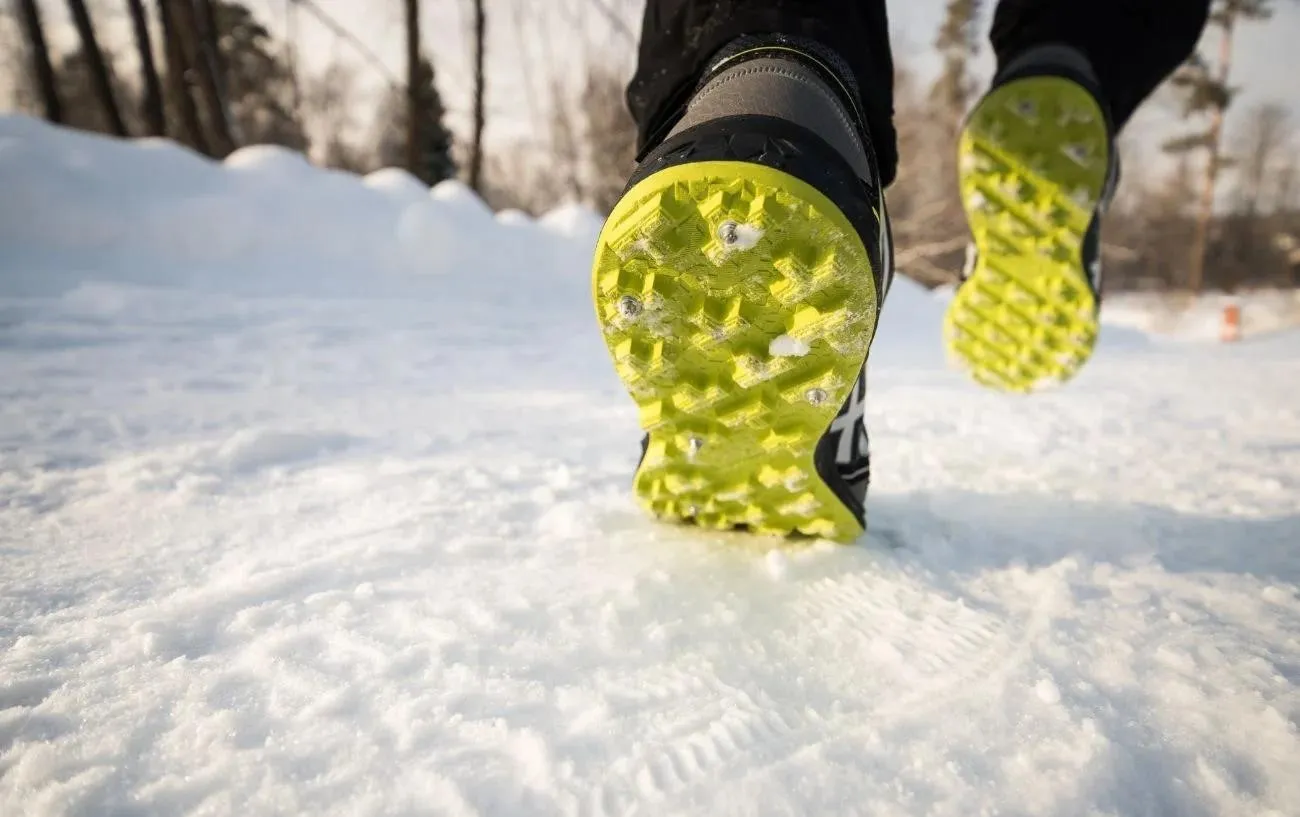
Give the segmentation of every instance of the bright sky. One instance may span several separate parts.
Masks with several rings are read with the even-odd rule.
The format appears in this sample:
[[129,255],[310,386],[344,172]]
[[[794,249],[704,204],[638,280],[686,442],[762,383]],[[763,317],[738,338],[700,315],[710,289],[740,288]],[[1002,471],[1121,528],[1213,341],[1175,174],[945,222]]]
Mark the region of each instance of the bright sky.
[[[609,8],[634,32],[638,27],[643,0],[487,0],[489,32],[488,89],[489,138],[495,143],[505,138],[528,137],[538,131],[547,106],[549,76],[576,76],[576,69],[590,54],[611,54],[630,70],[636,45],[601,14],[599,6]],[[1286,105],[1300,123],[1300,14],[1300,2],[1278,0],[1275,17],[1265,24],[1249,24],[1237,34],[1233,80],[1244,87],[1236,114],[1255,103],[1271,100]],[[432,55],[454,131],[463,132],[468,122],[471,86],[470,28],[472,0],[422,0],[424,45]],[[392,77],[404,71],[403,3],[393,0],[315,0],[318,6],[336,19],[376,54]],[[933,76],[938,64],[930,46],[946,0],[895,0],[890,4],[892,37],[897,57],[915,67],[925,77]],[[301,10],[297,15],[297,37],[304,66],[320,71],[334,57],[357,65],[363,85],[357,102],[359,118],[368,121],[385,76],[364,64],[357,52]],[[1154,146],[1174,132],[1172,101],[1156,99],[1131,126],[1143,142]],[[287,30],[289,0],[246,0],[256,13],[280,36]],[[118,36],[127,36],[126,22],[122,14],[104,24]],[[44,3],[53,25],[57,27],[62,4]],[[986,72],[992,69],[987,49],[980,64]],[[56,36],[72,37],[65,21]]]

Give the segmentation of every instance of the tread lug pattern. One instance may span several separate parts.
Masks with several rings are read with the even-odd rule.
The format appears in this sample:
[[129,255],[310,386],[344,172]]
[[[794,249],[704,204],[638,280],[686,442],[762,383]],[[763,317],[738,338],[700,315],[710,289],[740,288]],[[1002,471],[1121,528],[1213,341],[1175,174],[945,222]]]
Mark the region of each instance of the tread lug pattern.
[[1091,95],[1076,83],[1058,77],[1035,77],[1013,81],[991,92],[971,114],[959,145],[960,189],[978,256],[975,269],[954,296],[945,317],[945,342],[951,357],[979,383],[1003,391],[1026,392],[1069,381],[1092,355],[1098,333],[1097,302],[1083,265],[1081,247],[1106,182],[1109,143],[1104,115]]
[[[599,238],[593,268],[594,305],[617,372],[638,405],[641,425],[649,434],[646,452],[633,483],[639,502],[657,517],[723,530],[742,526],[755,532],[780,535],[800,534],[849,541],[862,534],[862,523],[822,480],[814,464],[814,450],[848,396],[865,362],[876,322],[877,296],[866,248],[843,214],[815,188],[779,170],[743,162],[678,164],[637,183],[611,214]],[[744,226],[748,240],[727,245],[719,229],[728,220]],[[784,335],[805,351],[793,355],[772,344]],[[643,306],[631,316],[619,303],[630,295]]]

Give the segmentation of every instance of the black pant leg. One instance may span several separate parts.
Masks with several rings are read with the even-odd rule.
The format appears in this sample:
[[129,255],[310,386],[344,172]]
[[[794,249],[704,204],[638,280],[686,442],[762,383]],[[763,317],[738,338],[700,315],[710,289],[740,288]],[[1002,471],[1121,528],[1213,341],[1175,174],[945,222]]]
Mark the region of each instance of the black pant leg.
[[856,82],[884,184],[891,182],[896,172],[897,150],[893,119],[893,72],[885,0],[646,0],[637,69],[627,90],[628,105],[638,126],[640,151],[652,146],[674,124],[712,55],[732,40],[743,35],[779,34],[811,39],[836,52],[849,67]]
[[1000,68],[1031,47],[1051,43],[1071,45],[1085,54],[1091,62],[1117,129],[1128,121],[1142,101],[1191,54],[1207,22],[1210,0],[1000,0],[996,8],[990,38]]

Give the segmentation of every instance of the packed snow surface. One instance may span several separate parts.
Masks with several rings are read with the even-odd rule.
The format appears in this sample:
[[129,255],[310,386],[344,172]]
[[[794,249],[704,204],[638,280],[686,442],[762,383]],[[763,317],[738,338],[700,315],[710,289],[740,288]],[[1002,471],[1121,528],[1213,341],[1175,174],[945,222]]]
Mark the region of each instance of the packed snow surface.
[[938,344],[941,303],[901,279],[894,285],[873,355],[868,413],[875,455],[869,533],[852,547],[705,533],[650,522],[628,496],[639,438],[635,408],[615,378],[592,318],[587,273],[595,217],[571,207],[542,220],[493,215],[458,184],[427,192],[395,170],[362,179],[313,169],[288,153],[258,147],[217,166],[160,142],[125,144],[0,117],[0,811],[0,815],[953,815],[1298,815],[1300,796],[1300,336],[1283,332],[1233,345],[1168,341],[1109,325],[1095,360],[1073,384],[1029,399],[983,391],[947,369]]
[[1259,337],[1282,331],[1300,329],[1300,289],[1259,289],[1230,295],[1223,293],[1208,293],[1189,303],[1185,296],[1156,293],[1125,293],[1107,300],[1102,317],[1107,323],[1132,327],[1159,335],[1181,340],[1212,341],[1224,337],[1225,311],[1232,306],[1237,310],[1238,333],[1245,337]]

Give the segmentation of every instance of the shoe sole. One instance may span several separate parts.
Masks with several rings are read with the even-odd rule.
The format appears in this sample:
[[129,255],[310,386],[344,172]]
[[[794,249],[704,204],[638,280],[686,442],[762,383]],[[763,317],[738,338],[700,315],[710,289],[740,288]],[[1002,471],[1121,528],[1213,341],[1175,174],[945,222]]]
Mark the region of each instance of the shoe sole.
[[718,529],[746,528],[762,534],[801,534],[849,542],[864,531],[857,516],[822,479],[813,460],[818,444],[848,397],[864,365],[875,328],[878,300],[867,252],[851,223],[825,195],[793,176],[765,166],[735,161],[706,161],[670,167],[639,182],[617,204],[599,236],[593,267],[593,291],[597,316],[619,376],[638,405],[648,440],[633,486],[639,502],[657,517]]
[[950,354],[977,382],[1004,391],[1027,392],[1070,380],[1090,358],[1098,335],[1097,301],[1082,261],[1083,242],[1107,179],[1109,142],[1104,114],[1091,94],[1073,81],[1056,77],[1032,77],[1007,83],[984,98],[968,118],[959,143],[960,189],[968,222],[978,254],[976,266],[950,302],[945,319],[945,341]]

